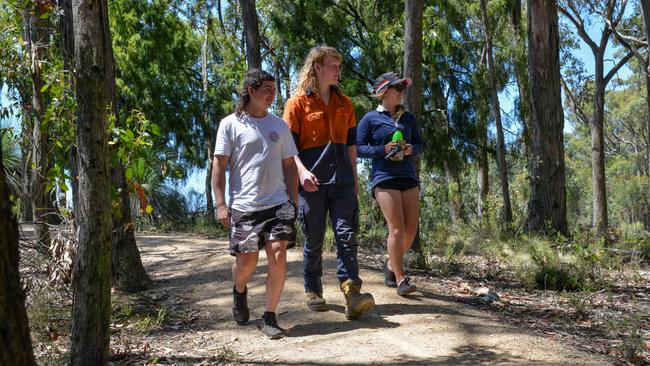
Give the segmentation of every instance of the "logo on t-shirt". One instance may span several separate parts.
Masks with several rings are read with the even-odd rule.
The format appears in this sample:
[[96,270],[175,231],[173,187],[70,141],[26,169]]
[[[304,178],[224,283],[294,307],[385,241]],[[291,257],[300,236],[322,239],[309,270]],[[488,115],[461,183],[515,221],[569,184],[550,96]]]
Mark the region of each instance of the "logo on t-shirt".
[[274,142],[278,142],[279,138],[279,136],[277,132],[273,131],[271,132],[270,132],[268,136],[270,140]]

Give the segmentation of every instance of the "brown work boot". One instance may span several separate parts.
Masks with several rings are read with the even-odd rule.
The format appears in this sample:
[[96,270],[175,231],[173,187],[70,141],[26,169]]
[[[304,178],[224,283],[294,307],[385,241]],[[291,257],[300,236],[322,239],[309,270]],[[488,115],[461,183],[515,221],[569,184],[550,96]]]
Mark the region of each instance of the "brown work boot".
[[307,301],[307,305],[310,311],[327,311],[330,309],[327,307],[326,300],[322,297],[322,293],[315,292],[311,291],[306,292]]
[[357,318],[365,312],[372,310],[375,306],[374,297],[369,293],[360,293],[360,284],[350,279],[348,279],[341,283],[340,287],[345,297],[346,303],[345,313],[348,320]]

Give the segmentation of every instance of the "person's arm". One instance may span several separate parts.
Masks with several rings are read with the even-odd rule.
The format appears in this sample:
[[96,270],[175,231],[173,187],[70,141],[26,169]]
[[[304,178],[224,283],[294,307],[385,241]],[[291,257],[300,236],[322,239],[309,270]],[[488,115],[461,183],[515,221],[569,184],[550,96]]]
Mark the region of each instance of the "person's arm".
[[298,204],[298,173],[294,157],[289,157],[282,160],[282,166],[283,170],[288,194],[291,200],[297,208]]
[[372,145],[373,140],[372,131],[372,119],[367,116],[363,117],[358,127],[357,138],[357,153],[359,158],[379,158],[384,156],[397,146],[397,142],[390,141],[384,145]]
[[216,206],[215,213],[215,217],[217,221],[226,227],[230,227],[230,210],[225,201],[225,174],[228,163],[229,157],[222,155],[215,155],[213,160],[212,173],[212,189],[214,193]]
[[299,181],[305,191],[310,192],[314,192],[318,190],[319,181],[315,175],[309,170],[305,167],[298,155],[295,155],[294,159],[297,169]]
[[348,147],[347,145],[347,150],[348,156],[350,160],[353,174],[354,182],[354,191],[356,195],[358,195],[359,189],[359,185],[357,169],[357,146],[355,145],[349,145]]
[[357,128],[356,119],[353,107],[350,99],[347,99],[348,107],[351,112],[347,121],[348,129],[346,145],[347,145],[347,152],[349,160],[350,161],[353,175],[354,189],[355,195],[358,195],[359,189],[359,183],[357,171]]
[[[294,98],[290,98],[287,102],[283,114],[283,119],[287,124],[291,132],[295,142],[296,147],[299,147],[300,127],[300,121],[302,120],[299,109]],[[300,183],[305,191],[310,192],[314,192],[318,190],[318,180],[314,174],[305,167],[298,155],[293,156],[295,163]]]

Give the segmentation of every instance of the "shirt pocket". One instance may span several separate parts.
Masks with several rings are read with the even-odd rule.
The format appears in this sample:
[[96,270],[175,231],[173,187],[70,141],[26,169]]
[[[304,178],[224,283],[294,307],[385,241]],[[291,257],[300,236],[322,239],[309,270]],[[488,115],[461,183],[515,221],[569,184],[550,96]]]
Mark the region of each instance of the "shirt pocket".
[[350,112],[342,108],[338,108],[335,113],[335,119],[332,128],[332,140],[337,143],[347,144],[347,137],[349,128],[348,121],[350,117]]
[[323,111],[315,111],[310,113],[306,114],[306,122],[305,131],[307,135],[307,139],[313,142],[321,139],[325,137],[327,131],[326,126],[325,115]]

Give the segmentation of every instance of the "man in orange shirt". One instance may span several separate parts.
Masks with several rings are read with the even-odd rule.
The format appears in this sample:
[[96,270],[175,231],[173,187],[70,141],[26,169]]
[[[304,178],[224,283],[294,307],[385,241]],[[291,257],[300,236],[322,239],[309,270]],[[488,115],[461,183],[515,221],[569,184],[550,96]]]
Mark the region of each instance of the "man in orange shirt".
[[328,311],[326,302],[322,295],[322,251],[326,219],[329,211],[337,246],[337,276],[346,301],[346,318],[353,319],[374,308],[374,299],[370,293],[360,293],[362,281],[359,277],[356,235],[358,227],[358,181],[356,167],[356,120],[351,100],[336,88],[340,75],[341,54],[333,47],[319,46],[310,50],[300,71],[298,86],[293,96],[286,103],[283,117],[293,134],[299,153],[295,158],[300,180],[300,208],[299,215],[305,237],[303,272],[308,309],[315,311]]

